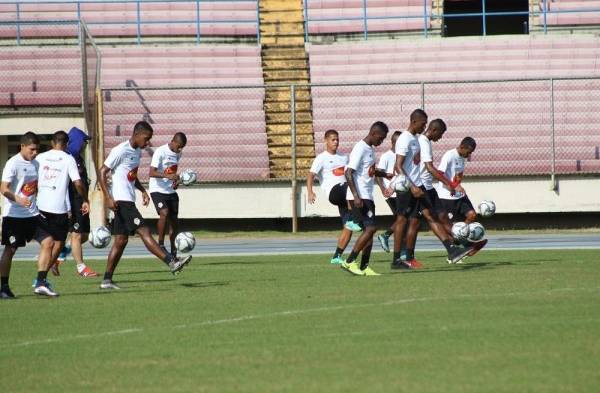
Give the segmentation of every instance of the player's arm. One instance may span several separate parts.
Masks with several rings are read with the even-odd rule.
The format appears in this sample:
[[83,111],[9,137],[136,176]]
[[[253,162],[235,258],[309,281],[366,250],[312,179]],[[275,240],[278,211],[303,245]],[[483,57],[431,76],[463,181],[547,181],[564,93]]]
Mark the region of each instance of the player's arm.
[[108,166],[104,165],[100,168],[100,175],[99,179],[100,187],[103,193],[104,198],[106,205],[106,207],[114,211],[117,209],[117,204],[109,193],[109,189],[107,183],[107,179],[108,173],[112,170]]
[[179,176],[177,173],[167,174],[163,173],[165,172],[160,172],[157,167],[151,166],[150,168],[149,175],[150,177],[159,178],[164,178],[175,181],[179,180]]
[[10,188],[10,182],[2,181],[0,184],[0,192],[3,196],[12,201],[24,207],[29,208],[32,202],[27,198],[18,195],[12,192]]
[[410,190],[413,195],[417,198],[421,197],[423,195],[423,191],[418,187],[414,184],[408,175],[405,171],[403,166],[406,156],[399,154],[396,155],[396,160],[394,168],[396,173],[404,176],[410,185]]
[[[81,208],[81,212],[84,214],[88,214],[90,210],[89,202],[87,193],[83,181],[79,179],[72,182],[77,192],[82,198],[84,202],[82,204]],[[68,200],[68,195],[67,198]]]
[[385,190],[386,188],[383,182],[383,178],[381,177],[375,177],[375,181],[376,183],[379,187],[383,195],[385,192]]
[[393,178],[393,174],[390,174],[385,171],[386,170],[379,169],[375,169],[374,174],[375,180],[383,178],[391,179]]
[[307,181],[308,201],[311,205],[312,204],[314,203],[316,199],[316,195],[313,190],[314,180],[314,176],[315,178],[316,174],[312,172],[309,172],[307,177]]
[[451,183],[454,185],[454,189],[458,192],[463,194],[467,194],[461,184],[463,177],[464,173],[462,172],[455,174],[454,181]]
[[354,198],[353,202],[355,207],[360,208],[362,207],[362,201],[359,196],[357,190],[354,180],[354,176],[353,176],[355,171],[353,168],[347,167],[345,171],[345,175],[348,185],[349,188]]
[[136,178],[134,185],[142,194],[143,201],[143,205],[146,206],[149,204],[150,198],[146,190],[138,179]]
[[439,170],[434,167],[432,162],[424,162],[426,169],[435,179],[444,184],[447,188],[451,189],[455,188],[450,180],[446,178],[446,177],[443,172]]

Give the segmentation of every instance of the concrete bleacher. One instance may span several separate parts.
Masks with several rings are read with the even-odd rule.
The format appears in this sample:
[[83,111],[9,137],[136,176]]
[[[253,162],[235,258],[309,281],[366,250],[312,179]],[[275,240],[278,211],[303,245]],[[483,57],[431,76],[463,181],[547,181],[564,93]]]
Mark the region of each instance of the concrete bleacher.
[[[546,0],[547,13],[545,18],[548,26],[559,26],[572,25],[570,26],[600,24],[600,0]],[[541,14],[544,10],[544,2],[541,0],[539,2],[539,11]],[[544,14],[538,16],[538,24],[544,24]]]
[[[108,2],[81,2],[78,14],[77,2],[63,3],[20,3],[18,15],[15,4],[0,4],[0,20],[28,22],[55,20],[76,20],[80,18],[88,24],[91,32],[95,37],[112,36],[136,36],[138,32],[137,22],[139,17],[141,34],[145,36],[195,36],[198,32],[195,15],[200,14],[200,36],[255,36],[258,27],[257,14],[257,6],[255,1],[215,1],[187,2],[165,1],[139,2],[139,16],[136,2],[106,1]],[[55,26],[51,29],[43,25],[25,25],[21,26],[20,34],[22,38],[41,37],[59,37],[76,35],[76,26]],[[0,29],[0,38],[15,36],[14,27]]]
[[[432,1],[426,0],[426,16],[422,0],[370,0],[367,5],[366,12],[367,18],[375,18],[367,20],[367,32],[387,32],[421,30],[431,27]],[[364,31],[364,0],[305,0],[306,4],[308,20],[308,34],[316,34],[360,33]],[[382,19],[384,18],[399,17],[391,19]]]
[[[104,94],[104,118],[105,152],[128,137],[135,123],[143,119],[149,120],[156,132],[151,145],[156,147],[168,142],[174,133],[180,131],[188,134],[188,145],[184,151],[181,167],[196,169],[199,181],[212,182],[237,180],[242,181],[264,180],[269,177],[269,163],[264,108],[264,88],[211,89],[206,86],[246,86],[263,84],[259,47],[245,46],[208,46],[167,47],[131,47],[103,48],[102,85],[107,90]],[[190,89],[145,90],[144,88],[163,88],[184,85]],[[144,152],[141,167],[148,167],[150,163],[150,153]],[[148,174],[145,170],[140,172],[140,178],[146,181]],[[133,90],[110,90],[132,86]],[[198,85],[205,88],[191,88]]]
[[[567,36],[416,40],[412,41],[397,40],[326,45],[309,45],[312,83],[359,83],[418,82],[414,84],[330,87],[312,87],[314,130],[317,137],[331,127],[339,130],[342,150],[349,152],[353,143],[363,137],[372,121],[384,120],[394,129],[405,129],[411,110],[422,106],[421,81],[438,81],[424,86],[425,108],[431,118],[442,117],[450,128],[443,140],[433,146],[439,159],[444,151],[456,146],[463,137],[469,135],[480,142],[469,167],[469,173],[479,175],[537,174],[549,173],[552,147],[550,81],[531,81],[460,83],[455,82],[491,79],[556,78],[568,76],[600,77],[600,37],[582,36]],[[559,173],[573,173],[597,170],[600,166],[598,154],[600,133],[586,132],[585,128],[600,121],[600,80],[554,81],[556,168]],[[380,150],[390,147],[387,141]]]

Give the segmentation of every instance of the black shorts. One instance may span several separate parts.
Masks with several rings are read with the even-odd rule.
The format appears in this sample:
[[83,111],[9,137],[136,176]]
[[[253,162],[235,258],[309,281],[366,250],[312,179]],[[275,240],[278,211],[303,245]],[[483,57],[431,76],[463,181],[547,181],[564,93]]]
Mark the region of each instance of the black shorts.
[[23,247],[34,238],[37,230],[39,216],[32,217],[23,218],[11,217],[3,217],[2,222],[2,229],[1,244],[5,246]]
[[375,217],[375,205],[372,200],[362,199],[363,204],[361,209],[356,208],[353,201],[349,201],[352,207],[352,216],[355,222],[361,226],[364,229],[369,226],[376,226]]
[[450,220],[464,220],[468,212],[472,210],[474,211],[473,205],[467,196],[465,196],[459,199],[440,199],[440,210],[446,214]]
[[343,224],[350,219],[350,211],[348,207],[348,202],[346,198],[347,189],[348,187],[347,183],[343,183],[341,184],[336,184],[331,190],[329,194],[329,202],[334,205],[338,207],[339,214]]
[[178,218],[179,202],[179,198],[177,193],[168,194],[156,192],[152,192],[150,195],[155,207],[158,214],[160,214],[160,210],[164,209],[168,209],[168,215],[171,217]]
[[430,210],[433,216],[437,217],[438,213],[440,210],[440,202],[441,204],[439,197],[435,188],[433,188],[429,190],[424,191],[426,192],[426,197],[428,200],[430,206]]
[[387,203],[391,210],[393,215],[395,216],[397,215],[396,210],[397,212],[397,204],[396,197],[391,197],[386,199],[386,203]]
[[69,219],[67,213],[61,214],[57,214],[41,211],[40,211],[37,230],[35,238],[40,241],[50,236],[53,240],[62,242],[66,241],[69,229]]
[[137,229],[145,225],[145,223],[140,213],[136,207],[134,202],[124,201],[117,201],[117,210],[114,215],[114,219],[112,225],[112,235],[126,235],[130,236],[134,235]]
[[412,192],[408,191],[408,192],[397,193],[395,198],[396,202],[396,216],[400,215],[406,217],[417,217],[419,212],[419,200],[413,196]]
[[83,200],[79,198],[73,198],[71,201],[71,213],[70,226],[69,231],[79,233],[90,233],[90,219],[89,214],[83,214],[81,211],[81,207],[83,203]]

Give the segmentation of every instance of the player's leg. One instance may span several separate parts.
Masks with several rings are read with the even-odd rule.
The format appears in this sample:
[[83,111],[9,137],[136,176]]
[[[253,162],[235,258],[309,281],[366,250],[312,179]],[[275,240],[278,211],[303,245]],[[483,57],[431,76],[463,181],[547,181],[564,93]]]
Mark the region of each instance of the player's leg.
[[[376,231],[375,218],[375,206],[372,200],[362,200],[363,206],[359,209],[355,207],[355,217],[358,217],[364,228],[360,236],[356,241],[350,254],[346,262],[342,264],[343,268],[356,275],[365,275],[365,270],[368,266],[371,251],[373,242],[373,237]],[[360,265],[355,262],[360,252],[363,252],[363,258]],[[369,269],[370,275],[378,275],[371,269]]]
[[[57,229],[57,217],[60,216],[45,212],[40,212],[38,219],[38,227],[35,235],[35,239],[40,245],[37,264],[37,276],[34,282],[34,293],[40,295],[52,297],[59,295],[52,290],[51,286],[47,280],[47,275],[52,264],[55,250],[54,245],[55,241],[54,236],[58,237],[56,233]],[[56,254],[60,253],[60,248]]]
[[377,237],[379,243],[382,248],[385,252],[390,252],[389,239],[393,235],[395,226],[396,212],[396,197],[391,197],[386,199],[386,202],[390,208],[392,212],[394,220],[393,224],[383,233],[380,233]]
[[412,212],[416,207],[416,200],[410,192],[406,192],[402,193],[398,193],[396,199],[396,219],[394,223],[394,245],[393,250],[394,250],[391,268],[402,268],[406,267],[402,264],[401,255],[402,245],[405,244],[405,237],[407,230],[408,219]]
[[400,263],[408,269],[418,269],[423,267],[420,262],[415,259],[415,254],[416,242],[421,221],[419,214],[413,214],[409,217],[408,224],[408,228],[406,234],[405,240],[406,254],[406,261]]
[[172,255],[177,256],[177,249],[175,243],[176,236],[179,232],[178,214],[179,210],[179,198],[177,193],[171,194],[169,205],[169,231],[170,249]]
[[12,261],[13,258],[17,250],[17,246],[4,245],[4,249],[0,258],[0,299],[11,299],[15,298],[15,296],[10,289],[9,283],[9,279]]
[[351,220],[350,213],[344,195],[343,202],[337,205],[342,225],[342,229],[340,234],[336,245],[336,249],[332,258],[330,261],[331,264],[339,264],[344,263],[343,254],[352,237],[352,231],[345,227],[345,223],[349,220]]
[[169,211],[169,207],[166,198],[166,194],[156,192],[152,192],[150,195],[156,210],[159,217],[157,222],[158,242],[159,246],[163,248],[165,253],[168,253],[164,245],[164,241],[165,235],[167,231]]
[[[124,250],[128,243],[129,235],[127,234],[114,234],[112,245],[108,255],[106,267],[102,282],[100,286],[101,289],[121,289],[113,281],[113,275],[120,260],[122,256]],[[113,233],[115,233],[114,230],[115,224],[113,221]]]
[[193,256],[189,255],[184,258],[180,260],[175,257],[171,254],[166,252],[162,249],[154,239],[151,234],[150,229],[146,226],[139,226],[136,232],[142,240],[146,248],[153,254],[166,264],[170,269],[172,274],[176,274],[180,271],[188,264],[192,257]]

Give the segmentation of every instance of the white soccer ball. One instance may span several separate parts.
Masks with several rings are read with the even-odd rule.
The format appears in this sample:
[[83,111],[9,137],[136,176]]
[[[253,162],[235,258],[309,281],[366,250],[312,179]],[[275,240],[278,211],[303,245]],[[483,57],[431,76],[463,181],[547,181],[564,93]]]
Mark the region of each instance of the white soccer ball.
[[452,234],[455,240],[465,240],[469,237],[470,233],[470,230],[469,225],[464,222],[457,222],[455,223],[454,223],[451,229]]
[[184,253],[190,252],[194,249],[196,242],[195,238],[192,233],[188,232],[181,232],[176,236],[175,240],[175,244],[178,251]]
[[478,207],[479,213],[482,217],[489,217],[495,214],[496,210],[496,206],[494,202],[490,200],[483,200],[479,205]]
[[484,238],[485,234],[485,230],[482,224],[475,222],[470,224],[469,225],[469,234],[467,239],[472,242],[476,242],[481,240]]
[[410,184],[408,180],[405,176],[398,176],[395,180],[394,189],[395,187],[396,192],[400,192],[401,193],[406,192],[410,190]]
[[187,186],[192,184],[196,182],[197,178],[197,176],[196,172],[190,169],[185,169],[180,175],[180,177],[182,184]]
[[101,226],[92,230],[90,234],[89,240],[91,245],[96,248],[105,248],[110,244],[111,240],[111,234],[109,230],[106,226]]

